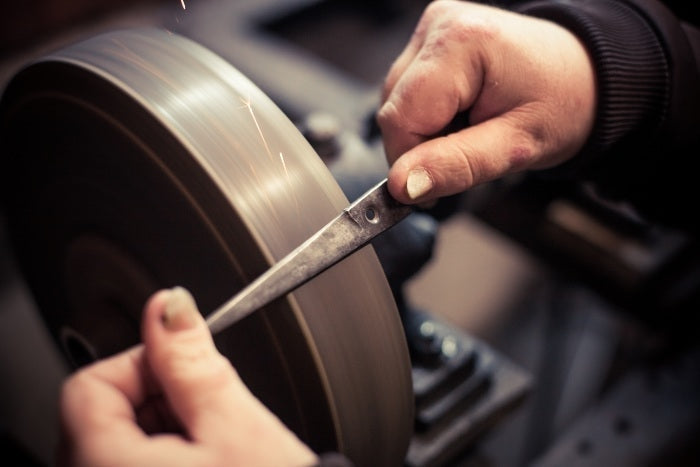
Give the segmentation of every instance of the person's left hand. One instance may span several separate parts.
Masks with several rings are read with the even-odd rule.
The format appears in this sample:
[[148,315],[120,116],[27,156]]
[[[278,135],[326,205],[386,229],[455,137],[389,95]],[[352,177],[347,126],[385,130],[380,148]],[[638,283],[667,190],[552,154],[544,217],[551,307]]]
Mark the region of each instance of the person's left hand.
[[188,292],[180,288],[157,293],[148,303],[144,313],[142,331],[144,344],[81,370],[64,383],[61,399],[63,437],[58,464],[94,466],[162,466],[237,465],[254,466],[311,465],[317,462],[315,454],[305,445],[249,391],[227,359],[218,353],[205,323]]

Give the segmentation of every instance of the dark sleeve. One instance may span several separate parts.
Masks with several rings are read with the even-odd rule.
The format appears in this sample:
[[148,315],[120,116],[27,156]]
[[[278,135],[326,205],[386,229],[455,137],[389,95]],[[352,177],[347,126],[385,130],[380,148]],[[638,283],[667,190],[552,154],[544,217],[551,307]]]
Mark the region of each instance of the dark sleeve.
[[332,452],[319,455],[319,463],[314,467],[354,467],[354,464],[348,459],[344,456],[338,453]]
[[665,6],[654,0],[541,0],[518,5],[517,11],[556,22],[576,34],[589,52],[595,66],[597,95],[596,117],[592,134],[580,154],[547,174],[558,177],[569,177],[593,182],[602,194],[610,198],[628,201],[650,220],[699,232],[700,216],[694,206],[700,195],[700,184],[695,174],[695,161],[700,155],[700,74],[697,55],[700,49],[698,29],[693,25],[683,23]]

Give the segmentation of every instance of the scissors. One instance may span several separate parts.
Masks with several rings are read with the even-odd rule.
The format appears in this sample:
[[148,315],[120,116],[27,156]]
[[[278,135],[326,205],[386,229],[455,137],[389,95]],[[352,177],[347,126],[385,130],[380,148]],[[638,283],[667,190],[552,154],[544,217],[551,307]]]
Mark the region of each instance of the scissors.
[[409,215],[414,210],[411,206],[400,203],[391,196],[387,187],[386,178],[347,207],[336,217],[221,306],[207,316],[206,321],[212,334],[216,334],[302,285],[364,246],[377,236],[395,225]]

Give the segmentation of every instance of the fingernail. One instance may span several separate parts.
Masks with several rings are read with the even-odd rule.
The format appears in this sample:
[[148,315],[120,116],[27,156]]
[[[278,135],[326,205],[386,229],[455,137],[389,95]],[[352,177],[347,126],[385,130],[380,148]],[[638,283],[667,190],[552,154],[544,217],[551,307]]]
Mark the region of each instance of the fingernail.
[[166,329],[170,331],[179,331],[193,328],[197,325],[198,311],[195,302],[191,294],[184,287],[175,287],[169,291],[162,319],[163,324]]
[[410,171],[408,175],[406,186],[407,193],[410,198],[414,200],[426,195],[433,187],[433,183],[427,172],[423,168],[418,168]]

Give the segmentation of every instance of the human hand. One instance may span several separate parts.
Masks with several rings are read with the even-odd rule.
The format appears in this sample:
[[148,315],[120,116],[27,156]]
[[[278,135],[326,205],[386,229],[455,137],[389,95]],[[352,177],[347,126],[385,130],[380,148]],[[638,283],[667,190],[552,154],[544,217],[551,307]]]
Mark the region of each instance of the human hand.
[[152,297],[144,311],[142,333],[144,344],[80,370],[65,382],[61,397],[63,441],[58,463],[83,466],[156,466],[239,465],[252,466],[313,465],[317,460],[315,454],[292,434],[246,387],[226,358],[218,353],[205,323],[188,292],[180,288],[160,292]]
[[[424,202],[463,191],[475,185],[523,170],[552,167],[572,157],[581,149],[592,129],[595,109],[596,92],[593,65],[584,47],[572,33],[553,23],[488,6],[467,2],[440,0],[428,5],[407,47],[393,64],[387,76],[377,120],[382,131],[387,158],[391,166],[389,174],[389,190],[396,199],[405,203]],[[458,114],[469,111],[469,126],[451,134],[437,136]]]

